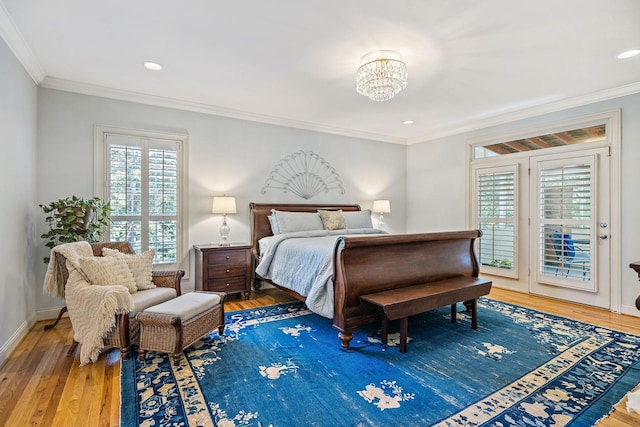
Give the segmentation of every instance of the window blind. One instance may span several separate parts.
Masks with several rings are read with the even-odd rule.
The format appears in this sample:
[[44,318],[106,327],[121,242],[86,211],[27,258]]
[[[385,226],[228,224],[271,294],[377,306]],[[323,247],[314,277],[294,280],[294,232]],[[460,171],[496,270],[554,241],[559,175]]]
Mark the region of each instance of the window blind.
[[591,269],[591,255],[590,251],[592,204],[592,164],[582,164],[564,165],[541,167],[539,173],[539,213],[540,223],[539,236],[541,256],[540,273],[544,275],[583,281],[589,280],[589,273]]
[[155,249],[154,264],[176,264],[179,259],[179,198],[178,142],[175,141],[116,134],[106,134],[106,139],[109,200],[112,208],[112,222],[109,232],[110,240],[128,240],[136,252]]
[[498,168],[480,169],[476,170],[476,200],[477,224],[483,234],[479,240],[478,253],[480,266],[515,271],[517,258],[516,253],[516,196],[517,166],[507,166]]

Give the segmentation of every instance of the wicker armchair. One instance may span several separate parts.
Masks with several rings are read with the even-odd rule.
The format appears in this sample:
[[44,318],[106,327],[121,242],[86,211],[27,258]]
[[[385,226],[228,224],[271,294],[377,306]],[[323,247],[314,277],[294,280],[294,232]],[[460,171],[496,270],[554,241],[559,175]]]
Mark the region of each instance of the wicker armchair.
[[[137,312],[145,309],[144,303],[139,306],[135,304],[135,296],[133,304],[137,306],[133,311],[126,314],[120,314],[116,315],[116,326],[104,339],[105,348],[111,348],[116,347],[120,349],[122,359],[127,360],[131,344],[137,343],[139,336],[139,325],[135,318]],[[158,288],[173,288],[176,292],[176,296],[181,296],[181,279],[185,273],[183,270],[160,270],[152,272],[152,281]],[[129,242],[107,242],[103,243],[91,243],[94,256],[102,256],[102,248],[118,249],[121,253],[133,254],[135,253]],[[66,258],[59,253],[55,253],[55,260],[62,274],[65,285],[69,276],[69,272],[66,267]],[[78,343],[74,341],[73,345],[67,354],[73,354]],[[47,325],[47,329],[53,327],[57,322],[65,309],[64,307],[55,323],[51,325]],[[136,293],[142,295],[147,291],[143,290]]]

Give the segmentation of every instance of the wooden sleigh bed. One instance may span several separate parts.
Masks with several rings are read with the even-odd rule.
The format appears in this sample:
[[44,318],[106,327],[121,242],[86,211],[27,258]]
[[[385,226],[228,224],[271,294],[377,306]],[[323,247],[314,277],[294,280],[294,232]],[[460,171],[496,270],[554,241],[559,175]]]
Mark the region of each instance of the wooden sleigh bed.
[[[339,331],[338,335],[343,347],[348,348],[354,331],[358,326],[380,321],[382,315],[379,308],[360,300],[361,296],[389,290],[444,281],[464,276],[478,278],[479,268],[474,249],[474,241],[481,236],[479,229],[447,232],[404,234],[352,235],[337,236],[333,252],[332,280],[333,284],[333,327]],[[291,212],[315,212],[320,209],[325,210],[360,211],[360,205],[294,204],[251,203],[251,242],[255,268],[261,257],[259,241],[264,237],[273,235],[269,218],[272,210]],[[255,286],[258,291],[262,280],[269,283],[304,301],[306,297],[256,274]]]

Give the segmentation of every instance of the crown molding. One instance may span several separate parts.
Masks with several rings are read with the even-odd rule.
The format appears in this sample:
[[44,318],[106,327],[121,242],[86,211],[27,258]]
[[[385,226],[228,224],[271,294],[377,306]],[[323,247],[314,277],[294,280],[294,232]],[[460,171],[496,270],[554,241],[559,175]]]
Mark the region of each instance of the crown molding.
[[564,99],[514,111],[507,113],[465,121],[459,124],[432,130],[420,137],[402,138],[322,125],[316,123],[292,120],[271,116],[219,107],[211,105],[117,89],[96,85],[49,77],[45,77],[40,83],[41,87],[150,105],[195,112],[275,125],[375,141],[405,145],[415,144],[520,120],[616,98],[640,92],[640,82],[581,96]]
[[46,76],[41,83],[40,87],[52,89],[120,100],[156,106],[195,112],[269,124],[357,138],[404,145],[407,139],[322,125],[316,123],[300,121],[224,108],[211,105],[129,91],[117,89],[96,85],[54,78]]
[[456,126],[446,127],[440,130],[435,130],[422,137],[410,138],[406,139],[406,145],[410,145],[433,140],[476,130],[538,116],[607,100],[629,95],[635,94],[640,92],[640,82],[630,84],[586,95],[568,98],[548,103],[541,104],[536,106],[477,120],[471,120]]
[[45,77],[45,73],[41,65],[20,33],[8,12],[3,2],[0,0],[0,36],[5,42],[30,76],[36,84],[40,84]]

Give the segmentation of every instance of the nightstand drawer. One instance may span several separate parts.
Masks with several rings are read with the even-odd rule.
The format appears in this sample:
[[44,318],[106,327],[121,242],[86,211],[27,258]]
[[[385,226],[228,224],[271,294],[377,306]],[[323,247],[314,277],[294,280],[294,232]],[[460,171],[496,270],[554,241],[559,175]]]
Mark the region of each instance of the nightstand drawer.
[[229,277],[228,279],[222,278],[215,278],[208,281],[206,290],[210,291],[227,292],[240,292],[246,290],[246,280],[245,275],[241,277]]
[[242,265],[246,260],[247,255],[246,251],[242,250],[220,250],[207,254],[208,265]]
[[241,276],[243,279],[246,275],[246,269],[243,263],[242,265],[235,264],[230,264],[226,266],[224,265],[210,265],[208,268],[208,277],[211,279],[220,279],[225,280],[224,277],[234,277]]

